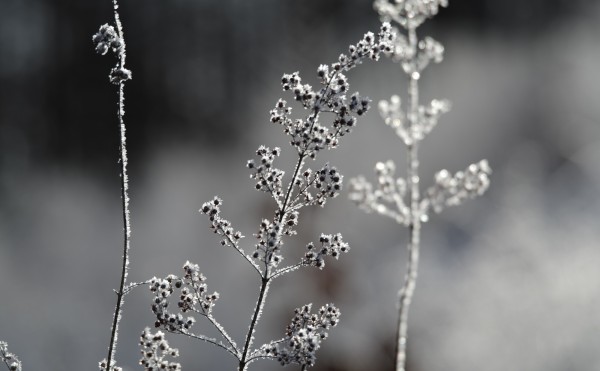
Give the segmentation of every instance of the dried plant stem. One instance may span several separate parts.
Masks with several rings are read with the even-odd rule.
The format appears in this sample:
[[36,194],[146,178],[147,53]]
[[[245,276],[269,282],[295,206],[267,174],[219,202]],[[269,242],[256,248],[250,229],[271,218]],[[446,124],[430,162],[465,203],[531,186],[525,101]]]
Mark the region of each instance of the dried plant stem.
[[[107,365],[106,370],[110,371],[114,365],[114,358],[116,349],[118,334],[118,326],[121,319],[124,300],[127,275],[129,263],[129,256],[131,233],[131,227],[128,190],[129,190],[127,169],[128,161],[126,143],[126,128],[124,120],[124,90],[125,80],[119,81],[118,94],[118,116],[120,132],[121,191],[121,195],[123,212],[123,227],[124,233],[121,275],[119,288],[117,291],[117,301],[113,318],[110,341],[108,350]],[[123,30],[118,11],[119,6],[117,0],[113,0],[114,16],[118,34],[122,42],[122,51],[119,55],[119,68],[125,68],[125,42]]]
[[288,210],[286,210],[298,176],[301,170],[304,165],[304,160],[306,156],[306,151],[299,154],[299,159],[295,167],[294,172],[283,203],[280,209],[279,222],[281,223],[285,215]]
[[178,331],[170,331],[171,333],[180,334],[186,336],[212,344],[225,350],[234,356],[237,357],[237,353],[235,349],[228,347],[221,342],[218,341],[214,338],[210,338],[206,336],[202,335],[193,334],[188,332]]
[[[409,228],[408,259],[406,273],[399,297],[399,312],[396,339],[396,371],[405,371],[406,365],[407,331],[409,309],[415,289],[418,272],[418,268],[420,241],[420,222],[419,202],[420,198],[419,189],[419,171],[418,148],[417,141],[413,141],[408,147],[407,152],[407,158],[408,166],[407,179],[410,201]],[[417,124],[419,99],[418,81],[420,77],[418,71],[410,75],[408,121],[411,126]],[[410,28],[408,32],[410,47],[413,50],[417,50],[417,37],[415,28]]]
[[[251,347],[255,329],[265,304],[266,298],[270,285],[271,280],[279,275],[272,275],[269,271],[269,267],[266,263],[262,276],[261,287],[256,305],[246,338],[239,365],[238,370],[242,371],[246,370],[250,361],[248,358],[249,352]],[[288,205],[290,201],[297,178],[304,164],[305,155],[304,152],[300,154],[294,170],[290,184],[286,192],[284,200],[279,209],[279,222],[281,223],[285,217]]]
[[259,295],[252,319],[246,338],[242,355],[242,357],[240,360],[238,370],[242,371],[246,370],[250,360],[247,359],[252,342],[256,325],[258,323],[261,314],[264,307],[266,296],[267,295],[271,279],[263,277],[261,283],[261,287]]

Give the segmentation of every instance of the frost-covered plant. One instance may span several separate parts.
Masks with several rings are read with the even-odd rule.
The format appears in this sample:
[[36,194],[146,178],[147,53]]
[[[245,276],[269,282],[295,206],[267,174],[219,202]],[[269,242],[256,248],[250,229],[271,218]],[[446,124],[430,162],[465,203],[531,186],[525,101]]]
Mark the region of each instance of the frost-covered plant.
[[393,49],[390,55],[393,61],[399,63],[409,79],[408,102],[406,110],[402,110],[400,98],[394,95],[389,101],[383,101],[379,103],[380,112],[386,124],[392,128],[405,144],[407,149],[407,173],[405,178],[395,176],[396,165],[391,161],[376,163],[377,184],[373,185],[362,176],[352,180],[350,198],[358,204],[360,208],[368,212],[375,212],[389,217],[409,228],[408,257],[406,274],[400,290],[399,299],[399,313],[396,337],[396,371],[404,371],[406,362],[407,332],[408,312],[416,284],[420,244],[421,223],[427,221],[431,210],[438,213],[446,206],[461,204],[463,200],[483,194],[488,187],[491,170],[486,160],[470,165],[466,170],[451,174],[446,169],[435,174],[435,182],[421,198],[419,186],[419,168],[418,145],[436,125],[441,114],[448,112],[451,104],[445,100],[434,100],[428,105],[419,105],[419,80],[422,72],[430,62],[442,62],[444,49],[440,43],[429,37],[418,40],[416,30],[427,18],[437,15],[439,8],[448,6],[447,0],[397,0],[391,3],[387,0],[375,0],[374,7],[384,21],[393,21],[406,31],[406,35],[398,30]]
[[339,310],[331,303],[320,308],[317,314],[311,314],[312,303],[295,310],[295,315],[286,331],[286,337],[279,341],[288,345],[280,346],[277,341],[267,345],[262,349],[265,354],[274,356],[283,365],[295,363],[305,366],[313,365],[316,359],[315,352],[320,346],[321,341],[327,338],[328,334],[327,330],[337,325],[340,314]]
[[170,370],[177,371],[182,369],[179,364],[175,362],[170,362],[164,358],[168,356],[173,357],[178,357],[179,353],[177,349],[171,348],[166,340],[165,340],[163,332],[159,331],[155,333],[151,333],[149,328],[146,328],[142,333],[140,343],[142,358],[140,359],[140,363],[145,369],[154,370]]
[[[306,254],[299,262],[282,267],[284,237],[295,235],[301,208],[313,205],[324,206],[328,199],[338,196],[342,188],[343,177],[336,168],[327,164],[317,170],[306,168],[306,158],[315,159],[320,151],[337,147],[341,138],[352,131],[359,117],[369,110],[369,99],[356,93],[348,97],[349,86],[345,73],[355,67],[367,58],[378,60],[381,52],[392,52],[394,36],[388,23],[384,23],[378,35],[368,32],[358,44],[349,46],[349,54],[341,54],[336,64],[319,66],[317,73],[320,85],[318,89],[302,82],[298,72],[282,75],[283,90],[292,92],[294,98],[308,112],[304,118],[292,118],[292,108],[281,98],[270,113],[271,122],[282,126],[298,156],[291,178],[285,184],[284,171],[275,167],[275,160],[281,153],[280,148],[260,146],[256,152],[257,158],[246,162],[256,189],[269,194],[274,199],[276,207],[272,217],[262,220],[255,235],[257,242],[252,253],[248,253],[241,247],[242,233],[234,229],[231,223],[221,216],[222,200],[217,197],[201,206],[200,212],[208,217],[211,229],[221,237],[220,244],[234,248],[248,263],[260,280],[260,288],[247,333],[239,346],[212,314],[219,294],[208,291],[206,280],[198,265],[188,262],[183,265],[183,276],[170,275],[164,278],[152,278],[149,287],[154,296],[152,310],[156,318],[155,327],[210,343],[225,350],[238,360],[238,371],[246,370],[251,363],[259,359],[275,359],[283,365],[298,364],[305,370],[314,364],[316,352],[329,329],[337,325],[340,313],[336,307],[330,304],[323,307],[316,313],[311,313],[311,303],[297,310],[284,338],[253,348],[254,336],[272,280],[305,266],[313,266],[323,269],[326,255],[336,258],[350,249],[340,234],[321,234],[318,243],[308,243]],[[221,339],[212,338],[193,332],[195,316],[205,317],[218,331]],[[146,357],[141,361],[146,370],[154,369],[154,364]],[[331,117],[332,124],[324,125],[322,118]],[[153,347],[143,342],[143,348]],[[171,302],[177,303],[171,310]]]
[[[97,54],[105,55],[111,50],[117,58],[117,64],[110,70],[109,81],[118,86],[118,106],[117,115],[119,124],[120,136],[119,161],[121,165],[120,171],[121,183],[121,194],[123,214],[123,225],[124,237],[122,265],[119,288],[116,292],[117,300],[112,323],[107,358],[101,361],[99,365],[101,371],[120,371],[123,370],[115,365],[115,355],[117,343],[119,324],[121,320],[124,297],[131,287],[136,286],[136,284],[127,285],[127,276],[129,264],[129,256],[131,232],[131,227],[129,205],[129,195],[128,174],[127,170],[128,160],[126,144],[126,128],[124,120],[125,111],[124,106],[124,88],[125,82],[131,79],[132,73],[125,66],[125,50],[126,46],[123,32],[123,28],[118,11],[119,7],[117,0],[113,0],[113,8],[116,27],[106,24],[102,25],[92,38]],[[11,371],[21,370],[21,363],[12,353],[8,353],[6,343],[0,341],[0,358]]]
[[8,352],[8,347],[6,342],[0,341],[0,359],[5,365],[9,371],[22,371],[22,366],[20,360],[12,353]]
[[120,160],[121,194],[123,214],[123,225],[124,237],[122,265],[119,288],[116,292],[117,296],[117,301],[113,318],[107,358],[100,362],[99,366],[101,371],[120,371],[122,368],[115,366],[115,357],[118,335],[118,329],[122,314],[124,297],[127,292],[127,278],[129,263],[129,256],[131,232],[131,226],[129,206],[129,190],[127,166],[128,162],[126,143],[126,128],[124,120],[124,90],[125,82],[131,79],[131,71],[124,66],[126,57],[125,50],[126,46],[124,36],[123,29],[118,10],[119,6],[117,0],[113,0],[113,6],[116,28],[107,24],[102,25],[99,30],[92,38],[97,53],[104,55],[111,51],[117,56],[117,64],[111,71],[109,75],[110,82],[118,86],[118,106],[117,115],[119,123],[120,137]]

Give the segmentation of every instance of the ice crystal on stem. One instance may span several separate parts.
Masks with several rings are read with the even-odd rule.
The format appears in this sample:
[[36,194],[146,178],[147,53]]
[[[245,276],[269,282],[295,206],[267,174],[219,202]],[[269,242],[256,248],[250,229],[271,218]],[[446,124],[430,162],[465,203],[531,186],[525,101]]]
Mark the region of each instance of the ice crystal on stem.
[[395,172],[396,166],[392,161],[378,162],[375,168],[378,180],[374,186],[361,176],[351,181],[351,191],[349,197],[363,210],[380,214],[391,218],[409,228],[408,257],[406,274],[400,289],[398,323],[396,338],[396,371],[405,371],[406,357],[408,313],[416,283],[418,268],[420,243],[421,223],[428,220],[429,209],[440,212],[444,206],[456,205],[467,199],[483,194],[489,185],[490,168],[486,160],[469,166],[467,170],[452,175],[446,170],[437,173],[434,186],[428,189],[424,197],[420,195],[419,163],[418,150],[419,143],[435,128],[441,115],[449,111],[450,103],[446,100],[433,100],[427,105],[419,105],[419,81],[422,71],[432,62],[439,63],[443,60],[444,48],[440,43],[429,37],[419,40],[415,31],[426,19],[435,15],[440,8],[448,5],[447,0],[396,0],[392,3],[388,0],[375,0],[374,7],[384,21],[393,21],[406,31],[406,36],[399,31],[389,55],[393,61],[400,65],[409,78],[408,103],[403,110],[399,96],[395,95],[388,101],[381,101],[378,108],[385,123],[392,128],[405,144],[407,149],[407,173],[405,178],[401,177],[396,178]]
[[6,342],[0,341],[0,359],[5,365],[9,371],[22,371],[22,365],[19,359],[12,353],[8,351],[8,346]]
[[[172,274],[163,279],[155,278],[150,281],[150,289],[154,296],[152,310],[156,318],[155,326],[172,333],[177,333],[208,342],[226,350],[238,360],[238,371],[245,371],[251,362],[262,358],[277,359],[281,364],[298,363],[305,369],[313,365],[316,351],[330,328],[337,324],[340,312],[332,305],[323,306],[318,314],[310,314],[310,304],[298,310],[287,332],[287,338],[253,348],[256,328],[261,318],[271,283],[274,279],[303,267],[313,266],[322,269],[327,256],[337,259],[350,248],[340,234],[322,234],[319,239],[320,247],[309,242],[306,255],[297,263],[282,267],[285,238],[296,234],[301,208],[315,205],[324,206],[329,199],[338,196],[343,187],[343,175],[333,166],[327,163],[320,168],[312,169],[305,166],[308,158],[315,159],[322,150],[337,148],[342,137],[350,133],[359,118],[370,109],[370,100],[358,93],[351,94],[346,73],[362,63],[364,59],[378,60],[382,53],[392,53],[394,37],[390,24],[384,23],[377,35],[369,32],[356,44],[349,47],[347,54],[341,54],[336,62],[330,65],[320,65],[317,70],[318,89],[303,82],[298,72],[284,74],[281,80],[283,90],[291,92],[293,97],[307,112],[302,118],[292,118],[292,109],[284,99],[279,99],[270,113],[270,122],[281,126],[290,139],[290,144],[298,155],[290,178],[285,179],[285,172],[274,165],[281,152],[280,148],[261,145],[256,152],[257,158],[245,162],[256,190],[269,194],[275,200],[275,210],[270,218],[263,218],[254,236],[258,240],[251,255],[246,254],[241,245],[242,234],[220,215],[223,201],[216,197],[202,205],[200,212],[208,217],[211,229],[221,237],[221,245],[233,247],[251,266],[260,277],[260,288],[247,333],[241,346],[237,345],[213,316],[212,309],[219,294],[206,292],[205,277],[199,273],[198,265],[187,262],[184,266],[185,275],[182,279]],[[187,311],[207,317],[223,338],[219,340],[190,332],[195,318],[183,316]],[[176,290],[178,312],[168,310]],[[323,118],[332,118],[328,125]]]

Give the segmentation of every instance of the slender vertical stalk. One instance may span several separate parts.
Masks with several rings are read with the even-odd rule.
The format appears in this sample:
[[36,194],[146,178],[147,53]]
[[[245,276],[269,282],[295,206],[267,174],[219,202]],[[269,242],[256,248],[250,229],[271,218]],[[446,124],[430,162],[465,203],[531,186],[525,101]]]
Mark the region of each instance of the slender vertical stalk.
[[303,152],[299,155],[299,159],[295,167],[294,172],[283,203],[280,210],[279,221],[281,223],[285,215],[287,206],[290,200],[291,195],[297,179],[298,175],[304,164],[304,160],[306,156],[305,152]]
[[[406,363],[407,335],[407,330],[409,307],[411,303],[416,284],[418,269],[420,239],[419,190],[419,177],[418,173],[419,167],[417,142],[413,140],[408,147],[408,166],[407,179],[410,201],[410,209],[409,240],[407,248],[409,256],[407,264],[406,273],[399,297],[399,312],[396,339],[396,371],[405,371]],[[409,126],[409,135],[412,135],[412,127],[417,124],[419,99],[418,82],[420,76],[418,72],[413,72],[410,76],[408,118]],[[410,49],[416,52],[417,48],[416,28],[408,28]]]
[[[128,161],[126,143],[126,128],[124,120],[124,90],[125,80],[120,80],[118,90],[118,117],[120,133],[120,148],[119,146],[121,169],[121,192],[124,236],[123,243],[123,252],[121,274],[119,289],[117,291],[117,301],[113,318],[110,341],[108,351],[106,371],[111,371],[115,364],[114,359],[117,344],[119,323],[121,319],[124,300],[126,281],[128,272],[130,243],[131,235],[131,227],[128,190],[129,190],[127,169]],[[122,25],[120,19],[118,10],[119,6],[117,0],[113,0],[113,5],[115,21],[117,27],[117,31],[122,43],[122,50],[119,54],[119,68],[125,68],[125,42]]]
[[243,351],[242,357],[240,360],[238,370],[243,371],[247,369],[248,359],[247,359],[252,342],[252,340],[256,324],[257,324],[263,309],[265,302],[266,295],[268,291],[270,284],[270,279],[265,276],[262,280],[260,292],[250,326],[246,338]]

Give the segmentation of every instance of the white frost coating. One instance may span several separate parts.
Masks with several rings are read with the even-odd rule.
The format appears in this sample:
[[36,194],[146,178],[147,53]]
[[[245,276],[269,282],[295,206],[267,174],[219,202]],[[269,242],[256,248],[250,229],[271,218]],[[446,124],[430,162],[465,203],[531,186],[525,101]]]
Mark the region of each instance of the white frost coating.
[[146,328],[142,333],[140,343],[142,350],[142,356],[140,363],[145,370],[149,371],[160,370],[181,371],[181,365],[176,362],[171,362],[166,359],[168,357],[178,357],[179,353],[178,349],[170,347],[164,336],[164,333],[158,330],[155,334],[151,333],[149,328]]
[[316,358],[316,352],[320,347],[321,342],[327,338],[329,329],[336,326],[339,322],[340,312],[333,304],[329,304],[322,306],[316,314],[311,313],[312,304],[308,304],[295,310],[295,315],[286,330],[286,338],[266,344],[261,347],[257,357],[261,357],[265,358],[270,357],[275,359],[283,366],[291,364],[297,364],[301,365],[303,370],[314,365]]
[[[155,297],[151,307],[156,319],[154,326],[172,333],[181,334],[213,344],[226,350],[239,359],[241,354],[233,340],[212,315],[212,310],[219,297],[217,292],[210,293],[205,282],[206,278],[200,271],[198,265],[187,261],[183,267],[184,274],[181,278],[171,274],[163,279],[155,277],[149,281],[149,288]],[[196,321],[194,317],[183,315],[191,312],[204,316],[212,323],[229,345],[215,339],[192,333],[191,330]],[[177,298],[177,305],[173,306],[168,302],[173,298]],[[177,308],[178,312],[173,312],[168,309],[173,307]]]
[[218,322],[216,320],[212,315],[213,314],[208,314],[207,317],[209,320],[221,334],[226,340],[230,345],[233,350],[235,350],[236,356],[239,360],[241,357],[241,352],[238,347],[236,343],[226,331],[222,325]]
[[260,268],[244,251],[240,246],[239,241],[244,237],[240,231],[235,231],[229,221],[220,216],[221,211],[220,207],[224,201],[217,196],[215,196],[212,200],[203,204],[199,212],[208,216],[211,223],[211,228],[213,232],[223,237],[220,242],[222,246],[231,246],[235,248],[237,252],[249,262],[254,268],[258,274],[262,276]]

